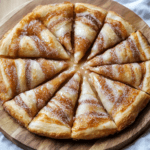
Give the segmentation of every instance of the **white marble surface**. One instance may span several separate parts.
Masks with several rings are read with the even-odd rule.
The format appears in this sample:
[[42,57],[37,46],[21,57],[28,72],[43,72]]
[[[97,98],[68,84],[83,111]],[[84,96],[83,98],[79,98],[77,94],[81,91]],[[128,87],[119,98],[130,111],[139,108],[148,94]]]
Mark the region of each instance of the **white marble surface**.
[[[132,10],[137,14],[150,26],[150,0],[115,0]],[[144,134],[131,144],[125,148],[123,149],[126,150],[150,150],[150,129],[148,129]],[[20,150],[22,149],[18,147],[14,144],[5,138],[1,132],[0,133],[0,150]]]

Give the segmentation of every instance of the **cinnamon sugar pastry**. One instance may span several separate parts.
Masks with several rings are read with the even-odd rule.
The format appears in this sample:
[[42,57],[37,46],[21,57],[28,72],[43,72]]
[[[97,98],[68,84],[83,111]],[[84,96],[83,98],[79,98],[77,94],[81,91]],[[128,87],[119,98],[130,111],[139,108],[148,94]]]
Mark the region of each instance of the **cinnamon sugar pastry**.
[[137,33],[132,33],[128,39],[115,46],[115,47],[108,50],[102,54],[97,56],[90,60],[87,64],[87,66],[98,66],[102,65],[119,64],[128,63],[144,61],[150,60],[150,46],[147,41],[145,37],[144,37],[140,31],[135,32]]
[[89,48],[93,42],[96,37],[96,36],[101,28],[103,24],[104,19],[106,15],[107,11],[99,7],[94,6],[89,4],[80,3],[76,3],[75,6],[75,10],[76,16],[75,18],[74,41],[75,39],[74,43],[75,49],[74,51],[75,63],[78,63],[85,54],[86,52]]
[[73,53],[73,51],[71,41],[71,36],[73,21],[73,4],[69,2],[66,2],[64,3],[52,5],[46,5],[42,6],[42,5],[36,7],[33,11],[39,20],[41,20],[44,24],[59,40],[61,44],[65,46],[65,47],[69,52]]
[[102,29],[101,30],[91,50],[91,54],[89,55],[88,59],[90,59],[99,54],[103,52],[107,49],[124,40],[133,32],[135,31],[135,29],[130,23],[125,20],[120,16],[116,13],[111,11],[109,11],[106,17],[105,22]]
[[64,87],[62,87],[50,101],[38,114],[32,121],[29,125],[28,127],[29,131],[40,135],[49,137],[53,138],[66,139],[71,138],[71,128],[73,121],[74,108],[78,97],[79,91],[79,87],[81,78],[80,73],[76,73],[68,82]]
[[119,65],[118,64],[112,65],[108,65],[97,67],[93,67],[89,68],[90,70],[95,72],[99,74],[109,78],[115,80],[125,83],[132,86],[149,94],[150,94],[150,85],[149,87],[150,79],[150,61],[146,61],[148,62],[138,63],[134,63]]
[[13,99],[3,104],[5,110],[12,116],[23,126],[27,127],[28,125],[38,112],[38,111],[44,107],[54,94],[62,84],[62,83],[74,74],[75,70],[76,69],[70,69],[72,70],[68,70],[62,73],[58,76],[52,80],[36,88],[25,92],[20,94]]
[[110,118],[100,103],[96,97],[96,96],[92,90],[86,78],[84,76],[83,80],[80,97],[78,101],[78,104],[76,113],[72,129],[72,138],[75,139],[89,139],[98,138],[102,137],[107,136],[110,134],[114,134],[117,130],[117,128],[115,124]]
[[41,57],[45,58],[62,59],[69,59],[69,57],[68,55],[61,44],[60,44],[56,38],[40,21],[36,20],[36,17],[32,11],[31,13],[30,13],[26,16],[11,30],[6,33],[0,42],[0,56],[11,57],[36,57],[34,58]]
[[113,81],[98,75],[94,73],[91,73],[90,76],[92,80],[93,85],[94,85],[99,96],[103,105],[107,111],[111,116],[115,122],[119,131],[123,129],[129,125],[134,122],[138,114],[146,105],[149,101],[150,100],[150,96],[144,92],[130,87],[122,83],[115,81]]
[[65,62],[61,61],[54,61],[42,59],[35,60],[25,59],[11,59],[1,58],[0,61],[0,101],[3,102],[4,102],[11,99],[18,94],[25,91],[33,88],[45,81],[53,77],[58,73],[67,67],[69,65]]
[[[60,4],[41,5],[36,7],[32,12],[23,17],[17,25],[6,33],[0,41],[0,101],[5,110],[19,123],[31,132],[47,137],[59,139],[85,139],[85,140],[104,137],[117,132],[123,129],[132,123],[136,118],[138,114],[146,105],[149,101],[150,87],[150,46],[144,36],[139,30],[135,33],[135,28],[123,18],[114,12],[105,10],[99,7],[90,4],[65,2]],[[90,73],[89,70],[96,73]],[[82,81],[81,76],[84,76]]]

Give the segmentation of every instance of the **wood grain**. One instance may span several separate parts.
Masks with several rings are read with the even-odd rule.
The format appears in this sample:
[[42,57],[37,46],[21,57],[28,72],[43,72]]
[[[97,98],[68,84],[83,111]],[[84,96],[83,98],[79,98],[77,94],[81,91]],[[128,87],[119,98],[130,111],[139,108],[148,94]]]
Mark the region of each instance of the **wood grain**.
[[[14,119],[10,116],[3,110],[2,106],[0,106],[0,129],[4,135],[14,143],[19,146],[25,149],[30,149],[47,150],[52,149],[67,150],[65,149],[72,150],[88,150],[86,149],[95,150],[102,150],[106,149],[109,150],[114,149],[116,150],[122,148],[140,136],[150,124],[150,103],[140,114],[136,120],[131,126],[119,133],[112,136],[110,136],[106,138],[95,140],[85,141],[81,140],[77,141],[69,140],[60,140],[50,139],[38,136],[29,132],[29,131],[22,127],[14,121]],[[116,2],[109,0],[81,0],[77,2],[80,2],[91,3],[91,4],[103,7],[105,9],[114,11],[121,15],[138,29],[140,29],[145,36],[148,40],[150,43],[150,30],[147,24],[138,16],[133,12],[132,11]],[[62,0],[35,0],[37,1],[33,1],[25,6],[20,10],[16,12],[14,12],[15,14],[7,21],[0,28],[0,38],[20,20],[24,16],[31,11],[35,7],[40,4],[59,3],[64,1]],[[77,1],[75,0],[70,1],[74,3]]]

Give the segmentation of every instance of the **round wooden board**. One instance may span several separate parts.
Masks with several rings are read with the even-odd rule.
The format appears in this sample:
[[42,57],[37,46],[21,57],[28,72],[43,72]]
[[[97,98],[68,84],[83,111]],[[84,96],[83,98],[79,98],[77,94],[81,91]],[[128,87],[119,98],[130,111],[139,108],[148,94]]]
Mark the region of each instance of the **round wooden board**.
[[[14,143],[21,147],[25,149],[33,149],[44,150],[55,149],[64,150],[68,149],[75,150],[83,150],[88,149],[93,150],[100,149],[98,150],[109,149],[118,149],[122,148],[133,141],[143,133],[149,125],[150,123],[150,104],[148,104],[148,105],[140,114],[136,120],[131,126],[119,133],[112,136],[110,136],[106,138],[95,140],[85,141],[81,140],[77,141],[69,140],[58,140],[41,137],[31,133],[27,130],[19,125],[19,124],[15,122],[15,120],[4,111],[2,106],[0,104],[0,129],[3,134]],[[138,16],[133,12],[132,11],[116,2],[109,0],[82,0],[76,1],[78,0],[73,0],[71,1],[72,3],[79,2],[90,3],[94,5],[99,6],[107,10],[111,10],[114,11],[122,16],[132,24],[137,28],[135,29],[140,29],[145,36],[148,40],[150,43],[150,30],[147,24]],[[0,40],[4,34],[5,33],[15,25],[18,21],[22,19],[23,16],[32,11],[32,9],[38,5],[42,4],[59,3],[64,1],[62,0],[36,0],[28,4],[19,11],[8,20],[5,24],[0,27]]]

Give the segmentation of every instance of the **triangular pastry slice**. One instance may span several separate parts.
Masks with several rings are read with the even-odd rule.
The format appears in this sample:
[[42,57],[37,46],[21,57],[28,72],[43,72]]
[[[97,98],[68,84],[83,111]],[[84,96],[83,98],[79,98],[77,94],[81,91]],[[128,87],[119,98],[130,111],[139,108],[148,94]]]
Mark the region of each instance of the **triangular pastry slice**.
[[123,19],[125,18],[123,18],[116,13],[111,11],[109,11],[106,17],[104,25],[99,34],[98,37],[95,42],[91,50],[91,54],[89,55],[88,59],[90,59],[99,54],[103,52],[107,49],[112,47],[118,43],[124,40],[133,32],[135,32],[135,28],[128,22]]
[[78,105],[72,129],[72,138],[75,139],[89,139],[98,138],[110,135],[110,134],[114,134],[117,130],[117,128],[115,124],[110,118],[100,103],[96,97],[96,96],[92,90],[86,78],[84,76],[83,80],[80,97],[78,101]]
[[139,63],[135,63],[119,65],[118,64],[112,65],[108,65],[97,67],[90,67],[89,70],[92,71],[93,71],[101,75],[109,78],[115,80],[128,84],[149,94],[150,94],[150,85],[149,87],[150,79],[150,61],[146,61],[148,62]]
[[75,71],[75,69],[70,69],[72,70],[68,70],[60,74],[60,75],[46,83],[36,88],[25,92],[20,94],[13,99],[5,103],[4,104],[3,106],[5,110],[23,126],[27,127],[28,125],[38,112],[39,110],[43,108],[62,84],[65,81],[73,75]]
[[58,73],[64,69],[68,67],[68,63],[67,63],[63,61],[54,61],[42,59],[35,60],[27,59],[11,59],[1,58],[0,61],[0,101],[3,102],[4,102],[11,99],[18,94],[25,91],[33,88],[37,86],[43,82],[53,77]]
[[68,55],[61,44],[60,44],[56,38],[40,21],[36,20],[36,16],[32,13],[30,13],[22,19],[14,28],[4,35],[4,36],[0,42],[0,56],[13,57],[36,57],[34,58],[40,57],[44,58],[63,59],[69,59],[69,57]]
[[46,27],[58,38],[60,42],[69,52],[73,53],[73,51],[71,41],[71,37],[73,21],[73,4],[69,2],[65,2],[65,3],[51,5],[37,6],[33,11],[38,17],[39,20],[43,22]]
[[113,119],[118,128],[118,130],[122,130],[123,129],[135,121],[136,118],[140,111],[146,106],[150,99],[150,96],[144,92],[130,87],[125,84],[115,81],[113,81],[98,75],[94,73],[91,73],[90,76],[92,80],[93,85],[94,85],[97,92],[100,98],[103,105],[107,111]]
[[107,11],[99,7],[88,4],[79,3],[75,3],[75,14],[76,12],[74,31],[74,41],[75,39],[74,45],[75,49],[74,51],[75,63],[78,63],[85,54],[86,52],[90,47],[96,37],[96,36],[101,28],[103,24],[104,19],[106,15]]
[[38,114],[32,121],[29,125],[28,127],[29,131],[40,135],[45,136],[52,138],[65,139],[71,138],[71,128],[73,121],[74,109],[76,102],[78,98],[80,82],[81,78],[80,73],[76,73],[66,84],[65,86],[60,89],[50,101]]
[[115,47],[108,50],[102,54],[95,57],[89,61],[86,65],[87,66],[98,66],[102,65],[119,64],[128,63],[144,61],[150,60],[150,46],[147,41],[145,37],[144,37],[140,31],[135,32],[137,33],[132,33],[130,37],[126,40],[116,46]]

